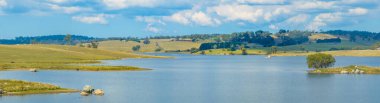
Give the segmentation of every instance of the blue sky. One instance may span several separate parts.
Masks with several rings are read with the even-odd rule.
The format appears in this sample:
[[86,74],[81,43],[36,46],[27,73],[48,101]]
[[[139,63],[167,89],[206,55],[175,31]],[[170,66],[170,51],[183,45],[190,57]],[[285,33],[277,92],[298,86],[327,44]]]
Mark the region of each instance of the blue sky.
[[29,36],[59,34],[76,34],[99,37],[122,37],[133,36],[142,37],[160,35],[179,35],[201,33],[227,33],[243,31],[252,31],[259,30],[278,31],[279,29],[302,30],[311,30],[315,31],[336,29],[353,30],[363,30],[375,32],[380,32],[380,0],[0,0],[0,38],[12,38],[18,36]]

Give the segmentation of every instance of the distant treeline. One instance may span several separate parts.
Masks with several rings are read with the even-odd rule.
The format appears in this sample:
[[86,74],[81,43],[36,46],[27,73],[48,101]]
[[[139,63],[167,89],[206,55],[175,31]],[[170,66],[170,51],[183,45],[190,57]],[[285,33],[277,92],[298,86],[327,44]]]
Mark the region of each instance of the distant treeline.
[[72,35],[71,36],[69,41],[71,43],[67,43],[69,42],[64,39],[68,35],[49,35],[47,36],[43,36],[25,37],[17,37],[14,39],[0,39],[0,44],[69,44],[74,45],[78,43],[85,43],[94,41],[99,40],[104,40],[100,38],[95,38],[86,36]]
[[238,47],[242,47],[246,46],[242,43],[238,43],[226,42],[221,42],[219,43],[202,43],[200,47],[199,46],[199,50],[204,50],[213,49],[228,48],[234,51],[235,50],[240,48]]
[[332,30],[328,31],[322,32],[323,33],[339,36],[349,38],[350,41],[353,42],[360,41],[358,40],[365,41],[374,41],[372,40],[376,41],[380,40],[380,33],[371,32],[365,31],[352,31],[336,30]]

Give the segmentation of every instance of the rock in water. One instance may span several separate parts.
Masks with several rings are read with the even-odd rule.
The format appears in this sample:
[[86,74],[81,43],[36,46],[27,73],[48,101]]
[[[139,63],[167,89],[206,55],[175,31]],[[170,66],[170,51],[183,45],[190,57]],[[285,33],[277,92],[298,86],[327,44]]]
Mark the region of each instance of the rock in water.
[[37,69],[29,69],[30,72],[37,72]]
[[96,89],[94,92],[94,95],[104,95],[104,91],[100,89]]
[[355,71],[355,74],[359,74],[360,72],[357,68]]
[[1,88],[0,91],[0,95],[4,94],[4,92]]
[[363,74],[365,72],[361,70],[360,73],[361,74]]
[[82,92],[86,92],[90,94],[94,91],[93,90],[91,86],[89,85],[85,85],[83,88]]
[[343,74],[348,74],[349,72],[344,70],[339,73]]
[[90,95],[91,94],[83,91],[79,93],[81,94],[79,95],[86,96]]

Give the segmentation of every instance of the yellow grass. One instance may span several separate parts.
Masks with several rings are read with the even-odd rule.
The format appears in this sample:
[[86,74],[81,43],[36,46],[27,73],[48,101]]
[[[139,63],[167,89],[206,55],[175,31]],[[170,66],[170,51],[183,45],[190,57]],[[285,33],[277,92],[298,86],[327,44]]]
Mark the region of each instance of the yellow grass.
[[380,74],[380,69],[379,67],[375,67],[361,66],[356,66],[358,67],[352,66],[348,66],[346,67],[341,67],[331,68],[321,69],[317,69],[309,71],[309,73],[314,74],[340,74],[342,70],[343,71],[346,71],[350,73],[353,73],[357,68],[360,71],[364,71],[363,75],[364,74]]
[[141,68],[125,66],[88,66],[84,64],[91,63],[99,63],[98,59],[99,60],[105,60],[127,58],[151,58],[152,56],[139,55],[130,53],[101,50],[86,48],[72,46],[52,45],[0,45],[0,70],[25,69],[35,68],[42,69],[70,70],[91,70],[95,71],[106,70],[144,70]]
[[172,41],[169,39],[151,39],[150,42],[152,43],[148,44],[143,44],[143,42],[139,43],[134,41],[121,41],[117,40],[103,41],[99,43],[99,47],[97,48],[104,50],[120,51],[127,52],[133,52],[132,47],[138,45],[142,46],[139,52],[155,52],[156,49],[160,47],[165,51],[184,50],[190,49],[193,48],[199,48],[200,44],[200,43],[185,41]]
[[50,84],[40,83],[34,82],[30,82],[15,80],[0,80],[0,89],[7,92],[3,94],[6,95],[19,95],[32,94],[51,93],[64,93],[77,92],[77,90],[71,89],[61,88],[61,87]]
[[328,34],[315,34],[311,36],[309,36],[310,41],[311,40],[323,39],[327,39],[336,38],[338,37]]
[[[205,55],[242,55],[242,50],[230,51],[229,51],[226,49],[212,49],[210,50],[206,50],[204,51]],[[248,49],[247,51],[248,55],[262,55],[266,54],[266,52],[262,50]],[[201,54],[201,51],[198,52],[194,54]]]
[[[361,57],[359,56],[367,57],[380,56],[380,50],[342,50],[338,51],[330,51],[320,52],[323,53],[330,54],[334,56],[357,56]],[[298,51],[294,52],[287,52],[285,53],[281,52],[274,54],[271,55],[275,56],[307,56],[307,55],[315,53],[316,52],[311,52],[307,53],[305,52]]]

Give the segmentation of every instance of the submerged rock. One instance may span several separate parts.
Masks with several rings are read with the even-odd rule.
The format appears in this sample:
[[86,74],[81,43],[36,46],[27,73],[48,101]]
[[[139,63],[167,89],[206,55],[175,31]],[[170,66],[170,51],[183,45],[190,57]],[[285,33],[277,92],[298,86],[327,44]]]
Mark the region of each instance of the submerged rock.
[[80,95],[85,96],[91,95],[90,94],[90,93],[82,91],[81,93],[80,91]]
[[95,95],[104,95],[104,91],[100,89],[96,89],[93,93]]
[[345,70],[344,70],[339,73],[343,74],[348,74],[349,72]]

